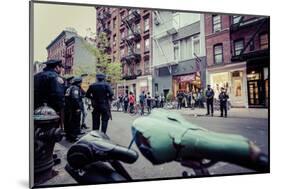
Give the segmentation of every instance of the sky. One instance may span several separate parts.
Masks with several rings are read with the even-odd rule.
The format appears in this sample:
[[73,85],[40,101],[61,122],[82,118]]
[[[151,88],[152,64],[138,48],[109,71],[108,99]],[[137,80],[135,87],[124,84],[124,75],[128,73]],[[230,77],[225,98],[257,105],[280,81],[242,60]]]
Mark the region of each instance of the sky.
[[65,28],[70,27],[75,28],[79,35],[84,37],[88,33],[87,29],[91,28],[92,33],[96,31],[96,11],[94,7],[71,5],[46,4],[39,3],[35,3],[34,6],[34,61],[39,61],[41,62],[47,60],[47,52],[46,48]]

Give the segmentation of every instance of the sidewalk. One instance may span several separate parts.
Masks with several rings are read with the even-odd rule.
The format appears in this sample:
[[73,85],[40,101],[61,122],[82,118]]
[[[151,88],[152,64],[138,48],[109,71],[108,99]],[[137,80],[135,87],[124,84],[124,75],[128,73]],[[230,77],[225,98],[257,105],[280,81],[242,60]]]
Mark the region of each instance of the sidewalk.
[[[228,115],[229,117],[244,118],[253,118],[268,119],[268,109],[258,108],[232,108],[228,111]],[[180,114],[191,116],[205,116],[205,115],[207,111],[206,109],[202,109],[196,108],[193,110],[192,110],[189,108],[183,108],[179,110],[175,109],[171,110],[174,111],[182,113]],[[214,111],[214,116],[218,116],[220,115],[220,111]]]

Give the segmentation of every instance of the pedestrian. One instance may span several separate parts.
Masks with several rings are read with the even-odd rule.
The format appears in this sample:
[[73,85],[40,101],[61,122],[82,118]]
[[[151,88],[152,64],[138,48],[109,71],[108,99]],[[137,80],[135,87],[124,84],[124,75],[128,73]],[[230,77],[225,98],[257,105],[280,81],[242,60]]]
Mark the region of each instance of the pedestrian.
[[163,93],[161,93],[160,100],[160,107],[163,108],[164,107],[165,97]]
[[152,113],[151,112],[152,104],[151,105],[152,101],[152,98],[150,94],[150,92],[147,93],[147,97],[146,101],[148,114]]
[[82,78],[80,77],[74,77],[69,88],[66,90],[65,97],[66,104],[65,107],[65,127],[66,139],[72,142],[74,142],[78,140],[80,135],[85,133],[81,131],[81,124],[80,126],[81,120],[81,114],[82,116],[84,110],[83,97],[83,93],[81,88]]
[[198,94],[197,92],[198,106],[200,108],[204,108],[203,99],[203,94],[202,89],[199,89]]
[[125,93],[127,94],[125,94],[123,99],[124,107],[124,112],[127,113],[128,112],[128,108],[129,100],[128,92]]
[[221,89],[221,93],[219,94],[220,106],[220,112],[221,112],[220,116],[223,117],[223,111],[224,113],[224,117],[227,117],[227,101],[229,97],[226,92],[224,88],[222,86]]
[[135,97],[132,91],[131,93],[130,91],[129,96],[129,112],[131,113],[135,112],[134,111]]
[[158,108],[159,106],[159,96],[157,92],[155,94],[154,100],[155,98],[155,107]]
[[[121,106],[121,111],[124,111],[123,99],[124,99],[123,95],[119,95],[118,99],[119,103],[120,108]],[[119,111],[119,107],[118,110],[116,111]]]
[[183,93],[180,91],[177,92],[177,97],[178,105],[177,109],[181,109],[182,105],[183,97]]
[[193,111],[195,107],[195,103],[196,95],[193,89],[191,92],[191,98],[190,96],[191,100],[191,108]]
[[100,122],[101,124],[101,131],[106,134],[109,119],[112,119],[110,107],[111,102],[113,98],[113,92],[110,86],[105,80],[106,76],[103,74],[97,74],[96,76],[97,82],[92,84],[89,88],[86,93],[86,97],[91,99],[92,101],[92,105],[93,109],[92,114],[92,129],[95,130],[100,130]]
[[65,84],[64,80],[60,75],[63,70],[62,60],[47,60],[49,61],[43,63],[47,66],[42,70],[44,71],[37,73],[34,77],[34,110],[39,107],[44,105],[45,102],[49,107],[50,107],[55,110],[60,117],[60,126],[63,130],[64,126],[63,125],[64,119],[64,114],[65,96],[64,98],[65,90]]
[[207,88],[205,96],[206,96],[207,106],[207,114],[205,115],[210,115],[210,107],[211,109],[211,116],[213,116],[213,110],[214,112],[213,107],[214,92],[210,85],[208,85]]
[[139,97],[139,102],[141,109],[141,115],[144,115],[144,109],[146,98],[145,91],[142,91],[141,95]]

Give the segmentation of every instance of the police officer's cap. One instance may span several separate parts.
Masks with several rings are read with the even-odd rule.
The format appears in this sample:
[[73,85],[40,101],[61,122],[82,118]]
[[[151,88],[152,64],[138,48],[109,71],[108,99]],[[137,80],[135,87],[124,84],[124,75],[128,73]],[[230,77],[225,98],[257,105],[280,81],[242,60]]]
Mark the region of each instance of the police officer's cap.
[[80,84],[82,81],[82,77],[75,77],[73,78],[71,83],[74,84]]
[[53,59],[49,60],[43,63],[47,65],[45,66],[54,66],[58,65],[62,67],[63,67],[62,61],[60,60]]
[[99,79],[105,79],[107,77],[105,75],[100,73],[101,74],[96,74],[96,78]]

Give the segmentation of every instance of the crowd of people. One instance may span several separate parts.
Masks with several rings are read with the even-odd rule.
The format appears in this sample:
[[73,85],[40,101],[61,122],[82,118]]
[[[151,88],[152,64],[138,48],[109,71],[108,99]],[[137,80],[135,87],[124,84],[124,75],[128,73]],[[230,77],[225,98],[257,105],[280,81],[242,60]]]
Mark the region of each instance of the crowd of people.
[[122,94],[118,96],[117,100],[115,101],[114,106],[116,106],[118,112],[120,110],[126,113],[137,113],[138,110],[140,114],[140,115],[144,115],[144,113],[146,110],[148,114],[151,112],[152,108],[163,108],[165,103],[165,98],[164,94],[158,95],[157,94],[153,97],[150,92],[149,92],[141,91],[143,92],[139,95],[138,102],[134,93],[132,92],[126,92],[123,96]]
[[[214,99],[215,94],[213,90],[209,84],[207,88],[204,92],[203,89],[199,89],[193,90],[189,92],[179,90],[176,95],[176,98],[174,98],[174,102],[176,102],[176,106],[172,106],[171,108],[175,108],[179,109],[186,108],[190,108],[192,111],[196,108],[207,108],[207,113],[205,114],[213,116],[214,110],[214,103],[218,104],[219,108],[218,108],[221,112],[221,117],[227,117],[228,101],[229,97],[226,90],[222,87],[219,96],[218,94],[218,99]],[[167,99],[162,92],[160,96],[156,93],[153,97],[149,92],[142,91],[139,97],[137,102],[136,97],[133,92],[127,92],[123,95],[119,95],[112,105],[116,107],[117,111],[122,111],[126,113],[131,113],[144,115],[145,110],[149,114],[153,108],[166,108],[165,104],[169,103]]]

